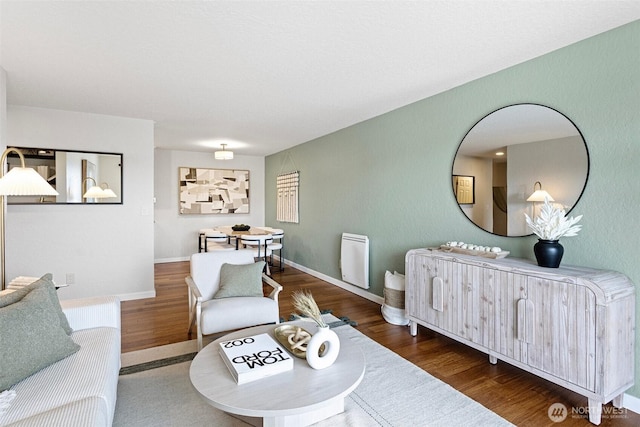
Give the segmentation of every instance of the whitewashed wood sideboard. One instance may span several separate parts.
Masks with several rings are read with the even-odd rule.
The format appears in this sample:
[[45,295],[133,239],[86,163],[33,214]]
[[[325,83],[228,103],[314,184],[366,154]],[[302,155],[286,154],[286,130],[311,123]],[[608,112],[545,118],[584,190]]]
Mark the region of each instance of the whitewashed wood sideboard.
[[410,333],[415,336],[419,324],[486,353],[493,364],[499,359],[588,397],[589,418],[592,423],[600,424],[603,404],[613,401],[613,406],[622,407],[622,395],[634,383],[635,297],[635,285],[624,275],[617,272],[578,267],[543,268],[530,261],[512,258],[494,259],[447,253],[430,249],[413,249],[406,254],[406,315],[410,318]]

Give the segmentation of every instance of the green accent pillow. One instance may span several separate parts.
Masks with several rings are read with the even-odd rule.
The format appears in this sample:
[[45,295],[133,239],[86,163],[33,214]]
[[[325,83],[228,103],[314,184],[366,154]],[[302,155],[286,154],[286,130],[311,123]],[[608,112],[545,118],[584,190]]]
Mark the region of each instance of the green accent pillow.
[[65,314],[64,314],[60,305],[56,289],[52,279],[52,275],[48,273],[36,281],[26,286],[8,294],[0,299],[0,308],[7,306],[23,299],[28,293],[37,288],[42,287],[46,289],[54,307],[54,311],[58,314],[60,325],[69,336],[73,331],[69,324]]
[[234,297],[242,297],[246,296],[255,297],[263,297],[262,273],[265,265],[265,261],[260,261],[252,264],[237,265],[224,263],[221,267],[220,274],[220,284],[219,289],[213,297],[215,299]]
[[80,347],[69,337],[61,326],[55,306],[51,300],[48,289],[43,285],[32,290],[19,301],[7,306],[0,308],[0,324],[2,328],[0,336],[0,359],[2,366],[0,373],[0,391],[5,390],[42,369],[78,351]]

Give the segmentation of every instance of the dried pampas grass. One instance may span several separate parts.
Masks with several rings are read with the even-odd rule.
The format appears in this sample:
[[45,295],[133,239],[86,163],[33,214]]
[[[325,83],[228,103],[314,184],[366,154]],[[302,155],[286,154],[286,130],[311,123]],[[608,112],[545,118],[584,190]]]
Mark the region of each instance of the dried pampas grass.
[[320,310],[311,293],[301,292],[295,292],[292,296],[293,300],[294,308],[298,311],[301,316],[307,317],[314,321],[319,327],[327,327],[327,325],[322,318]]

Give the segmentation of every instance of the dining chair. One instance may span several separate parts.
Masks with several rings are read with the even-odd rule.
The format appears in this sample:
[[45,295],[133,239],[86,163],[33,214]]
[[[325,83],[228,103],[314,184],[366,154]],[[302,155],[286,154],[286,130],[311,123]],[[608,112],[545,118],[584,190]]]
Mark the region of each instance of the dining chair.
[[269,231],[272,236],[272,242],[267,245],[267,248],[272,252],[269,256],[269,262],[271,266],[274,266],[273,259],[273,252],[278,251],[279,265],[279,271],[284,271],[283,254],[283,248],[284,230],[268,227],[264,227],[265,230]]
[[214,229],[206,232],[204,240],[205,240],[205,252],[208,252],[210,250],[234,250],[237,248],[235,246],[229,243],[229,238],[226,234]]
[[240,242],[243,247],[248,250],[252,250],[255,258],[264,260],[266,272],[270,276],[270,270],[268,260],[268,258],[272,253],[268,246],[272,241],[272,234],[264,234],[260,235],[256,234],[244,234],[240,236]]

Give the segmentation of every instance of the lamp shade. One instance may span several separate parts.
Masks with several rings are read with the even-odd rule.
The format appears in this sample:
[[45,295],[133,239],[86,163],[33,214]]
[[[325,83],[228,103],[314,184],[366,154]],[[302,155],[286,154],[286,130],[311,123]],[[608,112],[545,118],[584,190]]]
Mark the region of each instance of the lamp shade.
[[544,190],[540,189],[535,191],[527,199],[528,202],[544,202],[546,197],[550,202],[551,202],[555,201],[554,200],[549,193]]
[[103,198],[104,194],[102,188],[98,186],[92,186],[83,194],[83,198]]
[[216,151],[214,154],[215,159],[218,160],[230,160],[234,158],[234,154],[233,152],[226,149],[226,144],[221,144],[222,148],[222,150]]
[[104,198],[117,198],[117,196],[114,191],[109,188],[106,188],[102,190],[105,195]]
[[14,167],[7,172],[0,180],[0,195],[5,196],[26,196],[30,195],[47,196],[57,196],[59,193],[39,174],[33,168],[21,167]]
[[215,159],[218,160],[228,160],[233,159],[233,152],[225,150],[220,150],[222,151],[217,151],[213,154],[215,154]]

